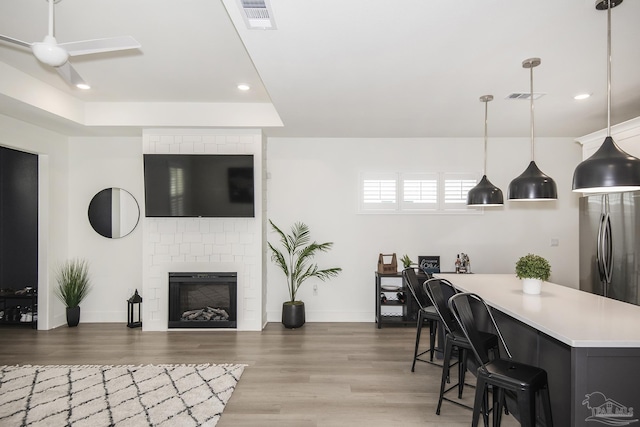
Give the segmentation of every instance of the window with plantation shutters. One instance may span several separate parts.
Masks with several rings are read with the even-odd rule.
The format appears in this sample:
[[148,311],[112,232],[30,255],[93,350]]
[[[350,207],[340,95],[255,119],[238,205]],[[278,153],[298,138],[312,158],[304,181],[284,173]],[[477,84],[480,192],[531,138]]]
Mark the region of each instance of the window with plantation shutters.
[[397,210],[397,173],[367,173],[361,175],[360,190],[360,210],[365,212],[386,211],[393,211]]
[[360,174],[359,191],[359,212],[366,213],[479,213],[479,209],[468,209],[466,205],[467,192],[476,185],[477,179],[474,174],[452,173],[445,172],[435,173],[387,172],[381,173],[368,172]]
[[363,199],[363,203],[376,204],[391,204],[396,203],[396,180],[364,180]]
[[437,174],[403,174],[401,182],[402,186],[402,197],[401,210],[433,210],[437,209],[438,203],[438,178]]
[[457,174],[443,173],[444,189],[444,200],[443,198],[444,209],[466,209],[466,201],[468,192],[477,184],[477,180],[469,174]]

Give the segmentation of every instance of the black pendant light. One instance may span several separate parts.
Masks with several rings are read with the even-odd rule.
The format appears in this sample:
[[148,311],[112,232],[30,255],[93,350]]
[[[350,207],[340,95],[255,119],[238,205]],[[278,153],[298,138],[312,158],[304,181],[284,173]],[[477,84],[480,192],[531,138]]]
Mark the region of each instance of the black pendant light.
[[533,68],[541,64],[540,58],[531,58],[523,61],[522,66],[530,69],[530,80],[531,86],[530,101],[531,123],[531,161],[529,165],[523,173],[511,181],[508,190],[508,199],[514,201],[545,201],[557,199],[557,189],[556,184],[551,177],[547,176],[539,169],[534,160],[534,111],[533,72]]
[[619,148],[611,136],[611,9],[620,4],[623,0],[601,0],[596,3],[596,10],[607,10],[607,52],[608,56],[607,67],[607,136],[599,149],[590,157],[579,164],[574,171],[572,188],[574,192],[590,193],[632,191],[640,190],[640,159],[630,155]]
[[467,193],[467,206],[474,206],[487,207],[496,206],[503,206],[503,194],[501,190],[495,186],[487,179],[486,172],[487,146],[487,124],[488,102],[493,100],[493,95],[485,95],[480,97],[480,101],[485,103],[484,141],[484,153],[483,176],[480,182]]

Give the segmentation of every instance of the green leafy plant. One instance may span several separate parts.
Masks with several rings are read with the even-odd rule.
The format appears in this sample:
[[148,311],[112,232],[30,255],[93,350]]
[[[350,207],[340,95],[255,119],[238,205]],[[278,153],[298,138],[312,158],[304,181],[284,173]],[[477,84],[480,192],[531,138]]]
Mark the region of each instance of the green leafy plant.
[[541,256],[530,253],[522,257],[516,262],[516,276],[521,279],[526,278],[534,278],[545,281],[549,280],[551,269],[549,262]]
[[401,257],[401,261],[403,264],[404,268],[406,268],[410,267],[413,263],[412,261],[407,254],[404,254],[402,258]]
[[297,222],[291,226],[291,234],[286,234],[270,220],[269,221],[273,229],[280,237],[280,241],[282,250],[267,242],[272,254],[270,259],[281,269],[287,278],[290,302],[294,304],[298,288],[308,279],[314,277],[324,281],[329,278],[337,276],[342,269],[337,267],[325,269],[319,269],[316,263],[310,262],[318,252],[326,252],[332,247],[333,242],[318,243],[310,240],[310,231],[308,226],[301,222]]
[[60,265],[56,272],[56,278],[58,285],[54,290],[54,294],[58,299],[64,303],[67,308],[71,308],[78,307],[91,290],[91,286],[88,271],[88,264],[86,260],[80,259],[73,259],[65,262]]

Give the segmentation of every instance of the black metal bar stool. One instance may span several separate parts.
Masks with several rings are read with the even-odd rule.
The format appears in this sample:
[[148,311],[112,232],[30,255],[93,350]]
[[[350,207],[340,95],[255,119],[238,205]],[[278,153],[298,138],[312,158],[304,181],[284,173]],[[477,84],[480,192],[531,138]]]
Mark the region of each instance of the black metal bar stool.
[[[408,289],[412,296],[418,307],[416,337],[414,354],[411,371],[414,373],[416,361],[420,361],[440,366],[440,364],[433,362],[434,351],[436,350],[436,336],[439,318],[435,307],[426,304],[426,298],[420,298],[417,291],[420,290],[418,277],[413,267],[409,267],[404,269],[402,273],[403,277],[404,286]],[[429,347],[426,351],[419,352],[419,347],[422,329],[425,322],[429,324]],[[429,360],[420,358],[429,352]]]
[[[457,387],[458,399],[462,398],[463,391],[465,384],[465,377],[467,369],[467,354],[471,349],[471,345],[455,320],[447,304],[449,299],[458,292],[450,282],[444,279],[434,278],[424,282],[423,286],[425,292],[435,307],[445,331],[444,359],[439,398],[436,412],[439,416],[443,400],[444,400],[469,409],[474,409],[456,400],[446,397],[446,393]],[[499,357],[498,335],[481,331],[479,334],[486,348],[490,349],[492,358]],[[449,376],[450,366],[458,365],[458,382],[445,389]],[[451,365],[451,359],[455,348],[458,350],[458,361]]]
[[[487,387],[493,387],[493,426],[497,427],[501,424],[502,411],[505,404],[510,413],[518,420],[523,427],[536,427],[537,416],[536,405],[536,395],[540,398],[543,420],[542,424],[548,427],[553,426],[547,377],[546,370],[534,366],[513,361],[510,353],[487,304],[478,295],[471,293],[459,293],[449,299],[449,307],[471,345],[472,350],[477,361],[480,365],[477,370],[477,380],[472,422],[472,427],[477,427],[480,412],[487,413]],[[486,311],[504,347],[509,359],[497,358],[490,361],[487,355],[487,349],[480,336],[471,306],[475,302],[480,302]]]

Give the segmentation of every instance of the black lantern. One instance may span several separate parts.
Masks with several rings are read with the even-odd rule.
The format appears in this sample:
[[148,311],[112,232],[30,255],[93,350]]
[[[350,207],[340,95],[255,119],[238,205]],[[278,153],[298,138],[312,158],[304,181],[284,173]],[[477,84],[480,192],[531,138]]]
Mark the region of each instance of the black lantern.
[[128,299],[128,321],[127,326],[131,328],[142,327],[141,311],[141,307],[142,299],[138,292],[136,288],[134,295]]

